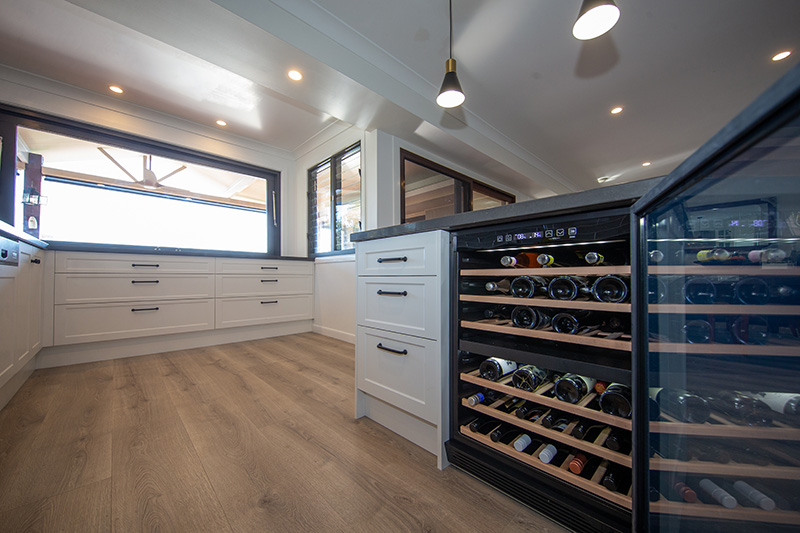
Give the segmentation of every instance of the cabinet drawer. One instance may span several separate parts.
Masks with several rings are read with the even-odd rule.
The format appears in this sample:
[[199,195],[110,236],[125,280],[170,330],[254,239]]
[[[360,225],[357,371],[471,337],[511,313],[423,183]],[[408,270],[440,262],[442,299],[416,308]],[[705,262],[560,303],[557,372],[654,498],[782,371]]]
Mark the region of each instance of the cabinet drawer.
[[265,260],[249,259],[216,258],[216,274],[280,274],[311,275],[313,271],[313,261],[307,261]]
[[361,390],[423,419],[436,423],[439,406],[436,393],[440,386],[439,365],[439,342],[357,326],[357,360],[356,373],[357,387]]
[[149,275],[91,274],[62,274],[55,275],[55,304],[90,303],[171,299],[214,298],[214,275]]
[[313,304],[311,295],[302,295],[298,296],[286,296],[262,298],[238,298],[216,299],[215,321],[216,328],[223,328],[301,320],[307,320],[312,318]]
[[361,276],[370,275],[435,275],[439,273],[441,258],[447,240],[445,232],[438,231],[394,237],[356,243],[357,255],[357,275]]
[[357,280],[357,324],[366,326],[434,339],[438,339],[441,326],[440,316],[441,288],[439,279],[434,277],[399,277],[362,277]]
[[55,268],[56,272],[71,273],[131,273],[148,275],[155,273],[201,273],[214,274],[214,259],[205,257],[190,257],[176,256],[90,253],[68,252],[56,252],[56,259]]
[[176,301],[168,302],[158,301],[115,304],[55,305],[55,344],[59,345],[177,333],[214,329],[214,299],[204,300]]
[[216,275],[216,297],[240,297],[260,295],[299,294],[312,294],[312,276],[283,276],[266,273],[258,276]]

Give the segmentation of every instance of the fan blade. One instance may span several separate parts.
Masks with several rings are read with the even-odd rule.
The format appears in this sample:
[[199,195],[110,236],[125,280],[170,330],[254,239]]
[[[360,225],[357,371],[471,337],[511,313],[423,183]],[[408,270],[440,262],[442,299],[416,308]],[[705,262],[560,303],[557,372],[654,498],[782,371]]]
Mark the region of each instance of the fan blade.
[[105,156],[121,170],[132,180],[137,183],[141,181],[137,179],[128,171],[112,156],[102,147],[97,147],[100,152]]
[[182,166],[164,176],[157,180],[159,184],[160,183],[170,177],[187,168],[184,164]]

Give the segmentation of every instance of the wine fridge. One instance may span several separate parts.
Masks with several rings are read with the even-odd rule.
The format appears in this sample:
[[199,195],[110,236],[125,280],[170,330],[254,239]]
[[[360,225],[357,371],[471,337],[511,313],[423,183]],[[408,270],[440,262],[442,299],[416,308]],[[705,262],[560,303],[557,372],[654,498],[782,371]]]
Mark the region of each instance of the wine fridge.
[[635,199],[629,199],[627,205],[601,208],[586,205],[578,212],[551,215],[504,225],[463,230],[454,235],[454,316],[451,367],[451,439],[445,444],[450,462],[567,526],[580,531],[629,531],[631,522],[632,459],[630,206]]
[[794,69],[633,207],[634,270],[634,431],[642,452],[634,457],[634,493],[650,496],[634,499],[634,524],[636,531],[798,531],[800,527],[800,70]]

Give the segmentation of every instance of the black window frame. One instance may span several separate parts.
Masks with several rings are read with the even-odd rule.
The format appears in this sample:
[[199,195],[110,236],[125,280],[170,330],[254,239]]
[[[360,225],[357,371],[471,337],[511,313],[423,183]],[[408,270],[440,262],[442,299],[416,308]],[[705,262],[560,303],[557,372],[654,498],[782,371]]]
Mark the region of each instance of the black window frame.
[[434,161],[430,160],[408,150],[400,148],[400,206],[401,224],[406,223],[405,203],[405,190],[406,186],[405,167],[406,161],[419,165],[451,178],[455,181],[456,189],[456,195],[454,202],[455,214],[473,210],[473,192],[477,190],[483,194],[511,204],[516,202],[516,196],[477,180]]
[[[361,157],[361,141],[357,141],[344,149],[316,164],[307,170],[308,186],[307,191],[308,213],[308,220],[307,243],[309,257],[320,257],[350,254],[355,254],[355,248],[337,249],[336,246],[341,244],[338,240],[338,233],[334,227],[335,223],[336,207],[341,199],[341,193],[337,194],[336,190],[341,190],[341,161],[356,149]],[[330,185],[330,218],[332,226],[331,237],[331,252],[316,252],[315,248],[316,238],[316,170],[329,163],[331,171]],[[359,167],[359,190],[363,190],[361,181],[362,175]],[[363,218],[363,201],[360,205],[361,210],[360,225]]]
[[[142,137],[126,132],[4,104],[0,104],[0,138],[4,139],[0,164],[0,220],[14,226],[16,163],[17,148],[16,144],[17,126],[58,134],[92,142],[98,142],[136,151],[256,177],[266,181],[267,192],[267,254],[219,250],[194,250],[178,248],[120,245],[101,245],[86,243],[85,249],[107,248],[111,251],[145,251],[149,253],[168,253],[176,255],[210,254],[221,255],[250,255],[279,257],[281,253],[281,172],[203,152]],[[64,243],[78,249],[84,243]]]

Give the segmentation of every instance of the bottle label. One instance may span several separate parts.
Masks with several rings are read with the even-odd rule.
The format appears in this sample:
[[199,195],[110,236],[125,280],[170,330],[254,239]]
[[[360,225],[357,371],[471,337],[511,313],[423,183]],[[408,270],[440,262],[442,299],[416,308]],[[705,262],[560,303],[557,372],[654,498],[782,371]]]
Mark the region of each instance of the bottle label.
[[653,400],[657,400],[658,393],[662,390],[663,390],[663,388],[655,387],[650,387],[649,390],[649,395]]
[[800,395],[792,393],[756,393],[754,396],[761,400],[773,410],[779,413],[784,413],[785,405],[793,399],[800,397]]
[[492,362],[497,365],[498,370],[499,368],[498,378],[516,370],[518,365],[515,361],[506,360],[499,358],[493,357],[489,359],[488,358],[487,362]]

